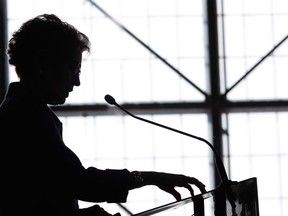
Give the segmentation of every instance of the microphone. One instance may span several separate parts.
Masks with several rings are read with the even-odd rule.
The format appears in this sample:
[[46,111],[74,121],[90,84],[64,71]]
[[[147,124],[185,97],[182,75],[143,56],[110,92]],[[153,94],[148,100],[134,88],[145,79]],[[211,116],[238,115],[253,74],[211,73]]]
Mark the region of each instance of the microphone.
[[118,104],[114,98],[111,95],[107,94],[104,98],[107,103],[111,105],[113,105],[117,107],[132,117],[138,120],[146,122],[154,125],[183,135],[196,139],[205,143],[210,147],[214,154],[214,158],[216,167],[220,178],[221,180],[221,184],[226,192],[227,193],[227,197],[231,205],[232,209],[233,216],[236,215],[236,210],[235,197],[230,186],[231,181],[229,180],[222,160],[212,144],[204,138],[193,135],[176,129],[159,123],[142,118],[131,113]]
[[111,105],[113,105],[117,107],[132,117],[139,120],[158,126],[186,136],[196,139],[205,143],[211,148],[214,154],[215,163],[218,171],[218,173],[223,184],[225,184],[229,182],[229,181],[224,165],[222,160],[216,151],[213,145],[205,139],[188,133],[169,127],[165,125],[160,124],[156,122],[151,121],[147,119],[142,118],[131,113],[118,104],[114,98],[111,95],[107,94],[104,98],[107,103]]

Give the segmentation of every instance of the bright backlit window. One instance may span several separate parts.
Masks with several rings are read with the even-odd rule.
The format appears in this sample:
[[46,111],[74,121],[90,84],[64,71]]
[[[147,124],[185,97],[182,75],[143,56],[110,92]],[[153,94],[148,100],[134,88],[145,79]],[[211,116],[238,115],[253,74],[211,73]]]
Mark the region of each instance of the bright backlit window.
[[[105,105],[104,95],[112,94],[120,104],[179,103],[205,103],[205,96],[190,83],[195,84],[201,90],[208,93],[210,89],[207,40],[206,1],[202,0],[61,0],[8,0],[7,4],[8,8],[8,38],[25,21],[37,15],[45,13],[53,13],[76,27],[90,38],[92,45],[91,54],[83,56],[81,79],[81,86],[76,88],[67,101],[67,105]],[[78,155],[85,167],[95,166],[101,169],[110,168],[136,170],[153,170],[184,174],[197,177],[206,184],[208,190],[214,189],[213,163],[211,150],[204,143],[136,120],[123,114],[108,106],[107,111],[86,113],[81,111],[71,115],[65,111],[57,113],[63,122],[65,143]],[[218,8],[220,85],[223,95],[227,90],[227,100],[234,102],[288,100],[288,44],[285,40],[276,50],[253,69],[276,45],[288,35],[287,27],[288,19],[288,2],[277,0],[216,0]],[[287,131],[288,125],[288,110],[268,111],[260,108],[252,111],[239,108],[237,111],[223,110],[223,137],[227,138],[224,147],[225,164],[232,180],[239,181],[252,177],[257,177],[259,194],[260,216],[272,215],[286,216],[288,212],[288,190],[285,183],[288,179],[285,168],[288,164]],[[135,110],[140,116],[207,139],[211,140],[211,126],[207,108],[191,109],[184,110],[180,107],[171,111],[164,109],[160,111]],[[132,190],[125,205],[133,214],[174,201],[173,197],[164,193],[153,187]],[[128,214],[115,204],[101,204],[106,210],[120,211],[123,216]],[[180,209],[176,215],[191,215],[191,209]],[[10,82],[18,80],[11,66],[9,72]],[[249,75],[234,87],[232,86],[251,69]],[[114,21],[102,13],[99,6],[116,20]],[[183,197],[189,196],[186,190],[182,190]],[[84,207],[91,203],[80,203]],[[206,215],[213,215],[208,210]],[[155,53],[163,58],[156,57]]]

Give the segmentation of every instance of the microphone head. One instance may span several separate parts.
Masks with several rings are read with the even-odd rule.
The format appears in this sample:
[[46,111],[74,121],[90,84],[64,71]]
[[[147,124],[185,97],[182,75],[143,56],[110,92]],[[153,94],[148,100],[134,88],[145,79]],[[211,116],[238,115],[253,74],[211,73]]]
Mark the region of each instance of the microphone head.
[[106,94],[104,98],[108,104],[112,105],[116,105],[116,101],[115,100],[111,95],[107,94],[107,96]]

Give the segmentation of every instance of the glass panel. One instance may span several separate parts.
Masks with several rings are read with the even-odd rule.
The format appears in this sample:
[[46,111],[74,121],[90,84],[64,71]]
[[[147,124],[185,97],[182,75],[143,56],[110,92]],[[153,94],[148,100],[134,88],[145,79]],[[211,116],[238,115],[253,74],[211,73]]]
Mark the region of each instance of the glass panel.
[[[119,169],[127,168],[130,170],[145,170],[184,174],[193,176],[205,182],[207,189],[213,189],[213,184],[210,169],[211,169],[210,158],[211,150],[203,142],[139,121],[135,120],[128,116],[76,117],[62,117],[64,138],[66,145],[72,149],[79,157],[85,167],[92,166],[102,169],[110,168]],[[206,138],[208,134],[207,116],[203,114],[184,114],[166,115],[145,115],[141,117],[190,133]],[[125,205],[129,206],[130,210],[136,213],[174,201],[173,197],[155,188],[148,187],[134,190],[129,193],[129,200]],[[179,189],[183,197],[191,196],[185,189]],[[195,187],[195,194],[200,193]],[[80,205],[83,206],[87,205],[87,202]]]
[[[281,3],[285,9],[285,1],[276,1],[266,0],[261,2],[261,7],[257,4],[261,1],[223,1],[224,16],[224,21],[225,29],[223,37],[225,48],[225,71],[221,71],[226,74],[226,88],[229,88],[237,82],[245,73],[249,71],[267,54],[281,41],[286,37],[288,33],[282,27],[287,21],[287,14],[278,12]],[[285,62],[287,62],[287,48],[288,44],[286,40],[272,54],[261,63],[227,95],[229,100],[261,100],[288,99],[287,84],[285,87],[282,80],[286,80],[286,73],[282,73],[282,70],[286,71]]]
[[[118,103],[129,102],[204,101],[204,97],[189,84],[116,25],[88,2],[81,0],[8,0],[8,27],[9,35],[20,26],[23,21],[42,13],[54,13],[88,35],[92,43],[91,55],[85,56],[81,76],[82,86],[76,89],[67,102],[72,104],[91,103],[105,103],[103,97],[108,93],[116,96]],[[199,178],[212,180],[209,161],[210,149],[206,149],[197,141],[137,122],[123,116],[88,116],[84,117],[60,117],[64,123],[64,136],[68,146],[77,153],[85,166],[94,165],[100,168],[121,168],[171,171],[190,174]],[[129,0],[98,0],[99,5],[119,21],[176,68],[202,89],[206,90],[205,52],[203,6],[204,0],[141,0],[137,1]],[[231,176],[231,180],[240,180],[256,176],[258,180],[260,200],[260,215],[287,215],[287,187],[285,183],[288,179],[286,172],[288,147],[287,127],[288,113],[249,113],[228,114],[228,140],[230,155]],[[286,28],[288,17],[287,0],[265,0],[249,1],[223,0],[224,11],[223,15],[225,27],[224,36],[225,54],[219,56],[225,63],[222,82],[227,81],[226,88],[231,86],[288,34]],[[228,100],[268,100],[288,98],[287,75],[287,45],[286,40],[275,52],[262,63],[244,80],[228,94]],[[208,137],[207,120],[206,115],[192,115],[155,115],[143,116],[166,124],[203,137]],[[139,212],[174,200],[151,187],[146,189],[132,191],[127,205],[135,212]],[[18,80],[10,66],[10,81]],[[209,190],[213,184],[209,182],[205,182]],[[106,204],[114,212],[115,206]],[[81,206],[90,205],[82,202]],[[119,211],[117,205],[115,211]]]
[[[122,28],[109,19],[88,1],[78,0],[69,1],[65,0],[58,1],[54,0],[31,0],[27,1],[19,0],[8,1],[8,20],[9,32],[17,30],[24,21],[42,13],[54,13],[86,34],[90,38],[92,45],[91,54],[85,55],[81,74],[82,86],[76,89],[67,100],[67,104],[96,103],[103,103],[104,94],[116,92],[120,102],[178,101],[204,101],[204,96],[166,65],[160,61],[146,48],[138,42]],[[196,1],[190,2],[186,0],[177,1],[173,0],[165,1],[160,0],[154,1],[143,0],[135,2],[130,0],[121,0],[105,1],[94,1],[118,22],[122,24],[133,34],[157,53],[161,55],[166,61],[194,82],[206,79],[204,51],[205,46],[203,33],[204,29],[202,1]],[[182,65],[186,61],[197,62],[202,69],[200,70],[192,65]],[[13,71],[9,81],[18,80]],[[206,82],[201,82],[201,89],[207,89]],[[22,10],[22,5],[24,3],[27,10]],[[192,7],[191,11],[187,10]]]
[[[227,155],[229,152],[230,170],[232,180],[241,180],[253,176],[257,177],[258,184],[260,215],[264,216],[273,215],[279,215],[284,216],[287,211],[285,204],[287,204],[287,190],[283,182],[288,180],[282,168],[287,166],[287,112],[277,113],[243,113],[232,113],[228,114],[228,142]],[[221,48],[222,52],[220,56],[222,65],[221,70],[227,90],[238,81],[245,73],[249,71],[270,51],[288,35],[288,31],[282,28],[287,22],[287,2],[280,0],[249,1],[225,0],[218,2],[223,4],[223,13],[219,18],[223,18],[224,28],[218,31],[223,31],[223,38],[221,37]],[[283,100],[287,100],[288,96],[288,88],[285,82],[287,79],[287,49],[288,43],[286,39],[274,52],[254,69],[250,74],[228,93],[227,98],[232,101]]]
[[[241,180],[252,177],[257,177],[260,209],[261,215],[268,215],[273,205],[277,206],[278,215],[284,215],[284,203],[286,202],[285,193],[286,195],[285,183],[287,180],[287,175],[283,168],[288,166],[287,154],[287,150],[286,146],[288,138],[286,131],[287,127],[287,118],[288,113],[249,113],[229,114],[228,120],[229,130],[230,159],[231,163],[231,180]],[[267,203],[271,201],[271,205]]]

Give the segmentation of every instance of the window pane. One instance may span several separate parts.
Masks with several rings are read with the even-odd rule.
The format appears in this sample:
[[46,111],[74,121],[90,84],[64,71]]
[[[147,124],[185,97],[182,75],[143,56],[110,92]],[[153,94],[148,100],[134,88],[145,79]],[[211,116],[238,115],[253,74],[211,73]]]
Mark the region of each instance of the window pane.
[[[28,1],[18,0],[8,1],[8,20],[9,32],[14,31],[26,20],[43,13],[54,13],[64,20],[70,23],[83,32],[91,39],[92,47],[90,55],[84,56],[83,68],[81,73],[82,87],[74,91],[66,104],[93,103],[103,103],[104,94],[116,92],[120,102],[140,101],[145,102],[156,101],[202,101],[206,98],[165,63],[160,61],[148,50],[123,29],[105,16],[97,8],[87,1],[77,0],[70,1],[66,0],[55,1],[41,0],[32,0]],[[196,84],[197,79],[205,80],[206,73],[205,69],[204,42],[204,26],[201,0],[192,3],[184,0],[178,1],[173,0],[141,1],[115,0],[113,1],[99,1],[95,2],[116,20],[123,25],[136,37],[158,54],[177,70]],[[185,61],[197,62],[202,69],[187,64],[183,67]],[[201,89],[206,90],[206,82],[201,82]],[[17,78],[14,74],[9,77],[14,82]],[[27,10],[21,10],[24,6]],[[189,12],[187,8],[193,9]]]
[[[287,172],[284,171],[284,167],[288,167],[287,152],[287,144],[288,140],[287,131],[287,120],[288,113],[249,113],[229,114],[229,134],[231,177],[232,180],[241,180],[257,176],[260,211],[261,215],[269,215],[270,210],[273,205],[277,206],[278,215],[284,215],[287,192],[285,184],[287,180]],[[272,205],[264,205],[269,201]]]
[[283,25],[287,22],[287,14],[283,13],[279,13],[279,8],[282,4],[284,9],[287,3],[283,1],[276,1],[266,0],[261,2],[261,7],[257,4],[261,1],[234,1],[223,1],[224,15],[223,21],[225,28],[223,38],[225,46],[225,71],[221,71],[226,75],[226,88],[230,88],[247,72],[253,71],[243,80],[227,95],[229,100],[263,100],[288,99],[288,86],[283,84],[283,80],[286,80],[286,73],[281,72],[287,70],[283,62],[287,62],[287,49],[288,43],[286,40],[267,58],[254,69],[254,66],[279,43],[288,35],[283,29]]
[[[211,167],[210,158],[211,151],[208,146],[200,141],[139,121],[135,120],[128,116],[118,116],[89,117],[61,117],[63,124],[64,139],[67,145],[78,155],[84,166],[95,166],[101,169],[111,168],[118,169],[128,168],[130,170],[138,170],[157,171],[183,174],[195,177],[205,182],[207,189],[213,187],[213,178],[210,171]],[[142,117],[204,138],[208,137],[208,131],[207,116],[203,114],[198,114],[166,115],[145,115]],[[158,189],[148,187],[129,192],[129,200],[126,204],[132,212],[136,213],[174,201],[173,197],[162,192]],[[183,198],[191,195],[185,190],[180,190]],[[200,193],[195,188],[195,193]]]

